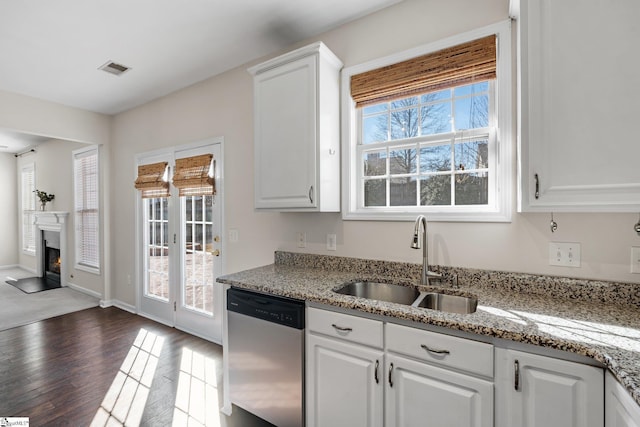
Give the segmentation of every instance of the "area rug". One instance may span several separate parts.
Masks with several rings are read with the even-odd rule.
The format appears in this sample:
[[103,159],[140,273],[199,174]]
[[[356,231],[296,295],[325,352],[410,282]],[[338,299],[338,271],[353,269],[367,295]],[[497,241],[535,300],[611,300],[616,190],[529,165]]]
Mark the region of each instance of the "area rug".
[[0,272],[0,309],[0,331],[61,315],[94,307],[99,305],[99,299],[66,287],[28,294],[4,282],[10,278],[23,278],[29,274],[20,275],[5,270]]
[[16,279],[7,279],[6,283],[15,287],[28,294],[33,293],[59,288],[61,287],[60,283],[49,281],[44,278],[40,277],[28,277],[30,278]]

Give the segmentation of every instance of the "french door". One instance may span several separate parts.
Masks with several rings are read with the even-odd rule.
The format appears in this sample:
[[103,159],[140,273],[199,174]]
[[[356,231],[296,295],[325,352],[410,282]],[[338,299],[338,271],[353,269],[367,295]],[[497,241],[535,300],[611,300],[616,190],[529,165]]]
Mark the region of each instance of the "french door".
[[220,188],[222,164],[221,143],[214,143],[197,147],[181,148],[168,152],[139,157],[139,164],[162,162],[168,163],[166,179],[170,182],[176,159],[182,159],[205,154],[213,154],[212,170],[218,190],[217,195],[199,195],[179,196],[177,188],[170,186],[170,197],[140,198],[138,211],[139,237],[139,254],[138,258],[139,272],[139,311],[142,315],[201,337],[221,343],[222,331],[222,286],[215,283],[216,277],[222,274],[222,251],[221,228],[222,201]]

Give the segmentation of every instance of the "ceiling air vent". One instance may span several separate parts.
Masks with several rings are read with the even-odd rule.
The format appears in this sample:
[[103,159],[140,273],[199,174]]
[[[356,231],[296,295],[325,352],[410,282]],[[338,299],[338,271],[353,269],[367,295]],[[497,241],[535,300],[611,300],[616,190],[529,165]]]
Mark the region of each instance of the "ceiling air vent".
[[131,68],[111,61],[106,62],[106,63],[99,67],[99,69],[112,74],[116,75],[120,75],[124,73],[130,69]]

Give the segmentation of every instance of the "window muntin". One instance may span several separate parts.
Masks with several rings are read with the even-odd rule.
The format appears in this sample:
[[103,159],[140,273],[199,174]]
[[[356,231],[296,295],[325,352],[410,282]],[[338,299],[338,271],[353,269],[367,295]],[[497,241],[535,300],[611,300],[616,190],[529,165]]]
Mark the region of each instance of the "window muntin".
[[487,205],[489,201],[489,178],[491,174],[489,159],[490,136],[494,133],[490,125],[495,122],[491,99],[494,85],[490,80],[364,107],[358,110],[361,140],[357,148],[358,156],[361,160],[362,178],[359,189],[362,194],[363,208],[441,206]]
[[[343,183],[342,192],[343,220],[414,220],[417,214],[427,215],[430,221],[461,221],[502,222],[511,220],[513,189],[512,129],[513,123],[512,95],[511,22],[504,21],[389,56],[343,69],[342,74],[342,111]],[[391,123],[388,119],[388,140],[374,136],[374,128],[369,124],[368,140],[364,135],[363,110],[368,107],[367,116],[383,113],[391,103],[374,104],[365,100],[360,108],[356,107],[357,101],[351,83],[373,70],[394,69],[395,65],[448,49],[490,35],[495,35],[495,75],[462,81],[453,92],[444,85],[425,90],[424,94],[431,93],[430,99],[422,99],[419,92],[406,93],[408,98],[420,97],[418,104],[435,107],[431,122],[427,118],[418,135],[408,139],[391,139]],[[445,146],[442,152],[431,153],[439,156],[437,161],[431,161],[431,173],[440,169],[441,174],[417,174],[411,177],[422,182],[416,184],[416,205],[394,206],[390,199],[391,184],[388,166],[374,175],[364,175],[363,152],[379,151],[378,158],[388,156],[388,146],[396,142],[400,145],[415,144],[418,158],[422,149]],[[486,142],[486,158],[478,163],[487,165],[476,173],[468,169],[468,159],[463,172],[454,166],[454,143],[470,141],[481,136]],[[471,123],[463,111],[481,103],[489,103],[490,116],[485,119],[489,125],[482,127],[483,122]],[[473,100],[474,106],[468,98],[472,88],[477,96],[486,90],[478,86],[470,88],[469,84],[488,84],[487,97]],[[488,188],[487,202],[477,193],[486,184]],[[421,188],[429,188],[429,194],[419,203]],[[376,188],[378,192],[369,194],[365,203],[365,187]],[[464,191],[469,191],[473,194],[465,202]],[[423,155],[422,172],[430,170],[425,163]],[[451,177],[458,174],[467,174],[456,181]],[[476,144],[479,150],[484,151],[484,146]],[[380,101],[393,101],[380,96]],[[415,181],[411,180],[404,187],[410,186]],[[456,205],[456,187],[458,191]]]
[[99,176],[98,147],[91,148],[74,151],[73,155],[74,161],[74,209],[75,231],[75,252],[76,268],[99,274],[100,265],[99,240]]
[[21,170],[21,206],[22,228],[22,251],[31,255],[35,255],[35,233],[34,216],[33,212],[36,206],[35,183],[35,166],[33,163],[28,165],[23,166]]

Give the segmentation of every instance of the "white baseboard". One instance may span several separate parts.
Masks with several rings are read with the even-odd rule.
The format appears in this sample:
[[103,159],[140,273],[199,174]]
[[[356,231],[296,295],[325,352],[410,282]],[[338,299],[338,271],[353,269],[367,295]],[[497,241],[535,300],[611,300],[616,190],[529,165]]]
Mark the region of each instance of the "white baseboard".
[[16,268],[20,268],[21,267],[17,264],[13,264],[15,265],[6,265],[0,266],[0,270],[12,269]]
[[85,288],[70,282],[67,282],[66,286],[72,289],[90,296],[100,300],[102,298],[102,294],[95,291],[91,290]]
[[21,265],[16,266],[35,275],[37,275],[37,270],[32,268]]
[[135,306],[132,305],[118,300],[101,300],[100,303],[100,307],[105,308],[113,306],[129,312],[133,314],[138,314]]

